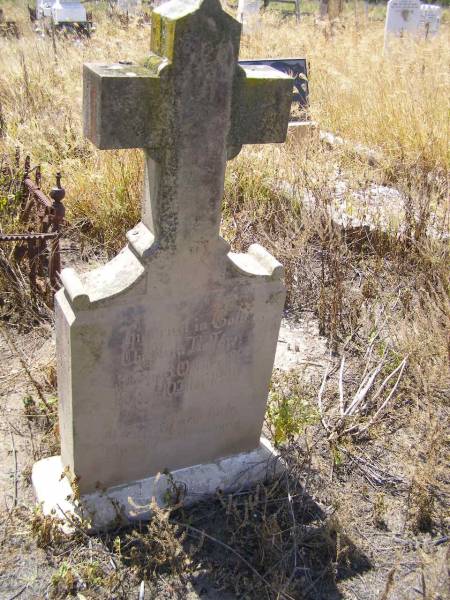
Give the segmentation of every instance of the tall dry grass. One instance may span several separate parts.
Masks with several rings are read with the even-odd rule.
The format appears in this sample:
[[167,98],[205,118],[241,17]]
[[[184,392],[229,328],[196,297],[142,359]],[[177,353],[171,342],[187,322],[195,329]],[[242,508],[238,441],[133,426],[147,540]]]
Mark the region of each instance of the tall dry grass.
[[394,164],[400,161],[409,168],[418,168],[427,170],[448,168],[450,119],[449,112],[450,70],[450,49],[448,25],[443,25],[440,36],[426,42],[413,39],[392,40],[389,45],[389,52],[383,53],[384,22],[356,19],[351,13],[331,31],[329,26],[311,18],[297,27],[291,19],[280,22],[272,13],[265,17],[263,29],[250,38],[245,38],[241,47],[242,57],[306,56],[310,64],[309,81],[312,118],[318,121],[320,127],[338,134],[348,139],[382,149]]
[[[310,64],[310,86],[311,116],[321,127],[355,141],[381,148],[384,154],[383,172],[395,181],[399,172],[446,172],[448,167],[449,125],[448,94],[450,87],[448,25],[444,24],[440,36],[426,43],[410,40],[391,45],[389,55],[383,55],[383,21],[366,20],[360,10],[357,17],[350,11],[332,31],[313,16],[305,17],[299,27],[292,18],[282,19],[273,11],[267,11],[261,31],[241,41],[241,57],[307,56]],[[142,60],[149,48],[149,28],[131,23],[127,30],[108,17],[101,5],[93,5],[97,31],[91,39],[78,42],[37,37],[28,25],[25,4],[5,2],[5,12],[17,18],[24,35],[19,41],[0,39],[0,104],[4,123],[0,152],[12,152],[17,145],[32,155],[33,161],[42,163],[45,170],[62,170],[68,190],[67,203],[71,220],[91,221],[102,242],[110,245],[138,215],[139,185],[129,185],[140,177],[140,166],[135,154],[99,152],[83,138],[81,121],[82,63],[90,61]],[[260,150],[249,147],[243,154],[251,156]],[[232,174],[239,160],[228,164]],[[124,174],[122,185],[117,182],[118,174]]]
[[[310,63],[311,116],[321,128],[382,150],[382,161],[374,170],[341,149],[327,151],[313,138],[299,145],[292,141],[284,145],[245,147],[239,156],[228,164],[224,205],[223,232],[237,249],[252,241],[242,234],[239,218],[244,216],[250,224],[245,230],[256,232],[259,223],[275,254],[287,264],[292,299],[296,279],[309,280],[298,256],[309,252],[309,241],[320,239],[328,261],[316,283],[310,281],[310,299],[323,313],[324,329],[337,333],[345,299],[339,280],[347,249],[335,235],[330,236],[326,217],[316,210],[311,215],[302,200],[313,195],[324,209],[333,201],[337,179],[345,178],[351,193],[375,182],[397,185],[408,201],[401,219],[414,221],[412,236],[417,242],[433,215],[439,214],[438,231],[445,230],[449,126],[448,117],[449,63],[448,25],[444,23],[439,37],[426,43],[412,40],[391,43],[389,54],[383,56],[383,22],[374,10],[368,20],[347,10],[342,20],[331,29],[311,15],[297,27],[294,18],[282,18],[271,10],[264,15],[262,30],[241,40],[241,57],[306,56]],[[13,153],[16,146],[31,154],[34,163],[40,162],[47,175],[61,169],[66,190],[67,216],[73,226],[82,230],[93,243],[100,243],[108,255],[116,253],[124,243],[125,232],[139,220],[142,166],[140,151],[99,151],[82,136],[82,63],[92,61],[142,60],[149,49],[150,26],[131,22],[127,29],[106,15],[105,5],[93,5],[97,31],[90,40],[40,37],[31,31],[23,2],[21,12],[15,4],[16,18],[21,20],[22,37],[19,41],[0,39],[0,104],[4,123],[0,152]],[[441,249],[420,246],[421,269],[431,265],[441,273],[444,255]],[[286,199],[280,191],[287,184],[296,191]]]

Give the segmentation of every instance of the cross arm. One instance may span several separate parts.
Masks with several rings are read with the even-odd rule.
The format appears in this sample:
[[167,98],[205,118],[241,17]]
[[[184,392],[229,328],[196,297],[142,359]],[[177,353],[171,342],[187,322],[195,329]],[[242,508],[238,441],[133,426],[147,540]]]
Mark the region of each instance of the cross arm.
[[158,146],[161,132],[159,104],[160,106],[160,81],[156,70],[129,64],[118,64],[108,65],[90,63],[84,65],[83,119],[84,123],[84,135],[94,143],[99,149],[154,148]]
[[235,84],[231,126],[228,141],[228,147],[237,149],[244,144],[280,143],[285,141],[288,126],[293,87],[293,78],[270,67],[258,66],[241,67]]

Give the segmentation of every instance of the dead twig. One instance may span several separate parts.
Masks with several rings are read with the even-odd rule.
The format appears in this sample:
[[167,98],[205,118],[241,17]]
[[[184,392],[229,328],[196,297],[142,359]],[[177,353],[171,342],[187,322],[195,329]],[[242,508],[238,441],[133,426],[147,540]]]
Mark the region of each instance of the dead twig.
[[27,585],[23,586],[19,591],[12,596],[7,599],[9,600],[14,600],[20,596],[28,587],[28,583]]
[[15,445],[14,437],[11,428],[9,430],[11,441],[12,450],[14,463],[14,467],[13,490],[13,507],[17,507],[18,485],[18,480],[17,473],[18,469],[17,456],[17,451]]
[[[374,392],[370,395],[375,385],[377,378],[388,363],[387,355],[388,349],[384,349],[383,354],[375,366],[370,367],[370,361],[376,336],[372,341],[366,353],[367,360],[366,365],[356,392],[350,402],[345,401],[344,379],[345,361],[345,355],[343,355],[340,364],[338,379],[339,407],[339,416],[335,424],[325,421],[323,402],[323,397],[330,374],[330,368],[326,370],[318,393],[317,400],[321,422],[328,435],[329,442],[345,435],[353,434],[360,435],[366,432],[379,418],[393,397],[397,390],[407,364],[408,356],[404,357],[394,370],[389,373]],[[354,418],[365,414],[371,409],[375,408],[378,400],[388,385],[396,375],[396,380],[391,390],[363,427],[360,423],[345,427],[346,420],[350,417]]]

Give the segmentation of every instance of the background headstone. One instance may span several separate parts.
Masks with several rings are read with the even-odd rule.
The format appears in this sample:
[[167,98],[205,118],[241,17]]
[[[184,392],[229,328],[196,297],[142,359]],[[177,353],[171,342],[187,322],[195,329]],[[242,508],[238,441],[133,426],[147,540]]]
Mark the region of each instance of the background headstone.
[[85,23],[87,20],[86,8],[79,1],[57,0],[52,4],[51,14],[52,18],[55,23]]
[[418,32],[420,26],[421,12],[421,4],[419,0],[388,0],[385,27],[385,41],[390,34],[401,36],[406,33],[415,34]]
[[237,12],[237,20],[242,23],[242,34],[250,34],[259,30],[261,26],[261,9],[263,5],[262,0],[239,0]]
[[441,7],[437,5],[421,4],[421,10],[420,23],[421,31],[425,38],[434,37],[439,32],[440,24],[442,13]]
[[118,0],[116,6],[118,11],[123,13],[127,13],[130,15],[135,15],[142,9],[142,4],[141,0]]
[[54,0],[37,0],[36,3],[36,15],[37,19],[40,19],[44,17],[51,17],[52,6],[54,2]]

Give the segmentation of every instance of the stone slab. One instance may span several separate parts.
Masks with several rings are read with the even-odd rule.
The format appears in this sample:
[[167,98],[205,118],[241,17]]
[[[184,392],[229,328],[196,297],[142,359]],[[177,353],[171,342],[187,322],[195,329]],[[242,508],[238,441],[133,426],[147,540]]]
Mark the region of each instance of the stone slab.
[[61,456],[56,456],[41,460],[33,465],[32,482],[37,500],[42,506],[43,513],[47,515],[52,514],[70,523],[70,517],[80,517],[87,523],[87,530],[94,531],[134,521],[148,520],[151,516],[151,505],[154,499],[158,506],[163,507],[169,503],[180,502],[185,506],[213,497],[217,492],[230,493],[246,490],[264,481],[269,481],[283,471],[283,463],[278,454],[267,439],[261,438],[259,447],[247,453],[241,453],[220,459],[207,464],[201,464],[173,471],[170,475],[159,475],[83,495],[79,500],[74,500],[72,487],[64,472]]
[[385,27],[385,36],[391,34],[398,35],[402,35],[406,33],[413,34],[417,32],[419,28],[421,15],[420,0],[389,0],[387,7]]
[[55,23],[85,23],[87,20],[87,15],[85,7],[78,1],[72,1],[56,0],[53,4],[51,14],[52,18]]
[[439,31],[442,14],[442,9],[439,5],[422,4],[420,8],[421,10],[420,22],[421,32],[425,38],[433,37],[437,35]]
[[242,30],[243,34],[249,34],[254,33],[260,29],[261,25],[261,17],[260,12],[263,6],[262,0],[238,0],[237,16],[237,20],[242,23]]

